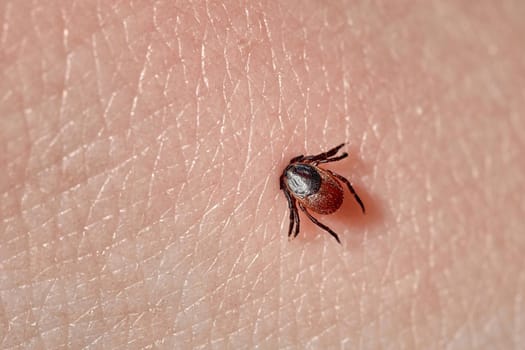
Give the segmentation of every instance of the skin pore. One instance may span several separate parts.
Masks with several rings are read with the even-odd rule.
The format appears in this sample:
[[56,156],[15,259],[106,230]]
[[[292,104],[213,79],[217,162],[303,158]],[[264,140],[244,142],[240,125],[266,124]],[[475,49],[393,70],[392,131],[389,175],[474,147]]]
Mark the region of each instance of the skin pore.
[[[521,1],[414,1],[313,1],[223,2],[217,1],[45,2],[7,0],[0,3],[0,167],[0,347],[4,349],[244,348],[445,349],[513,349],[525,345],[524,199],[525,55],[525,4]],[[292,156],[322,152],[345,141],[348,159],[325,166],[350,179],[367,208],[366,216],[348,196],[336,214],[316,217],[340,235],[342,245],[302,216],[300,236],[288,243],[288,207],[277,180]]]

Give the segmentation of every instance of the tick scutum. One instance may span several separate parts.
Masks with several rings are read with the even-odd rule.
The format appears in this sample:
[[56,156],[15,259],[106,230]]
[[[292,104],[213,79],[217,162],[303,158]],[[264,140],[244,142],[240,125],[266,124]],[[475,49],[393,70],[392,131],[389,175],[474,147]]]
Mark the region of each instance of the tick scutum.
[[306,164],[290,164],[286,170],[286,180],[288,188],[295,196],[303,198],[318,192],[321,186],[322,179],[320,174],[313,166]]

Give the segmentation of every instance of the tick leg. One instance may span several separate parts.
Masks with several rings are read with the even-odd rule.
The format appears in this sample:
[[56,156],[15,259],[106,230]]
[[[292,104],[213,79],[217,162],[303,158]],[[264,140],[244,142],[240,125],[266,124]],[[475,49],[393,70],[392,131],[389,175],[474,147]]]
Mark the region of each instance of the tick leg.
[[294,226],[295,224],[295,216],[296,218],[295,212],[293,208],[290,208],[289,220],[289,224],[288,237],[290,237]]
[[291,231],[290,231],[288,236],[290,241],[290,239],[296,238],[299,233],[300,225],[300,219],[298,211],[296,206],[294,202],[294,209],[293,207],[295,226],[295,231],[293,237],[294,238],[291,238]]
[[302,204],[298,204],[301,209],[313,223],[320,227],[326,231],[335,238],[338,243],[341,244],[340,240],[337,234],[327,226],[319,222],[316,218],[312,216]]
[[347,157],[348,155],[349,154],[345,152],[339,156],[331,158],[324,159],[317,161],[315,161],[315,164],[327,163],[331,162],[338,161]]
[[289,220],[289,224],[288,237],[290,237],[292,233],[294,227],[295,225],[296,236],[299,229],[299,223],[300,225],[299,217],[296,205],[295,200],[290,194],[288,190],[285,188],[283,176],[281,176],[280,181],[280,187],[283,191],[287,200],[289,209],[290,211]]
[[[292,198],[288,192],[285,192],[287,196],[289,199],[288,203],[289,203],[290,216],[289,219],[290,221],[288,235],[289,240],[294,238],[298,235],[300,223],[300,220],[295,201],[296,200]],[[292,232],[295,225],[295,230],[293,238],[291,238],[292,236]]]
[[311,162],[317,161],[324,160],[333,156],[339,151],[339,149],[343,147],[345,143],[343,143],[325,152],[316,155],[308,156],[307,156],[302,159],[309,161],[313,161]]
[[304,159],[304,155],[301,155],[297,156],[291,159],[289,163],[290,164],[300,161]]
[[365,209],[364,205],[362,201],[354,189],[349,181],[344,177],[338,174],[326,169],[323,169],[328,172],[335,177],[346,184],[349,190],[353,195],[355,199],[360,206],[362,210],[363,213],[365,213]]
[[297,216],[295,204],[292,199],[288,191],[284,190],[284,192],[288,202],[288,206],[290,211],[289,218],[289,224],[288,237],[290,237],[294,226],[296,222],[296,216]]

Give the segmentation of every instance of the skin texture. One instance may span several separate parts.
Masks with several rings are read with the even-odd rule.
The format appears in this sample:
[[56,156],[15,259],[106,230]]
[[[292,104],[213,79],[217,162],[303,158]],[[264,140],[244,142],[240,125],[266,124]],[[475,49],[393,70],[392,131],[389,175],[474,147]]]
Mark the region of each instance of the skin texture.
[[[525,347],[524,198],[525,32],[524,1],[414,1],[285,1],[279,2],[69,1],[42,2],[0,0],[0,347],[4,349],[245,348],[446,349],[508,349]],[[287,242],[288,208],[277,179],[291,157],[324,151],[344,141],[350,158],[325,166],[350,179],[368,208],[365,216],[349,196],[338,213],[318,218],[340,234],[342,246],[302,216],[302,232],[293,242]]]

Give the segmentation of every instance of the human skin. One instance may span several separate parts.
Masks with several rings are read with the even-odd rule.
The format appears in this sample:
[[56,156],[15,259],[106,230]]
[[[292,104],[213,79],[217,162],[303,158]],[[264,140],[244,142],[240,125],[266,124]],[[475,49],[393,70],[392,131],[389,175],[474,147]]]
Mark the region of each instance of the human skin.
[[[0,3],[0,252],[0,347],[4,349],[245,348],[446,349],[511,349],[525,346],[524,201],[525,27],[523,1],[408,1],[193,2],[36,2],[7,0]],[[300,235],[290,243],[286,237],[289,212],[277,178],[292,156],[322,152],[344,141],[349,158],[326,166],[350,179],[366,205],[364,216],[349,195],[338,213],[318,218],[339,233],[342,245],[302,216]]]

